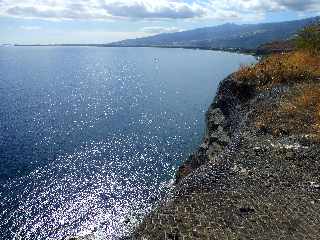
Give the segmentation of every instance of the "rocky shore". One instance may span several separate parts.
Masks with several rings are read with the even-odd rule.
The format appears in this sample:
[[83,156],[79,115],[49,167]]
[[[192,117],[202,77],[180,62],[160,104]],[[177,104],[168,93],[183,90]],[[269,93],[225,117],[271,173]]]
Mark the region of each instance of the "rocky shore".
[[207,129],[203,142],[195,153],[191,155],[179,169],[177,173],[173,197],[164,202],[145,218],[143,222],[136,230],[133,239],[167,239],[176,240],[201,239],[320,239],[320,140],[317,123],[311,117],[309,106],[305,106],[305,111],[297,111],[296,99],[307,84],[311,89],[320,87],[319,78],[313,78],[304,83],[298,82],[285,83],[265,88],[259,88],[253,83],[238,80],[234,74],[221,82],[217,94],[206,115]]

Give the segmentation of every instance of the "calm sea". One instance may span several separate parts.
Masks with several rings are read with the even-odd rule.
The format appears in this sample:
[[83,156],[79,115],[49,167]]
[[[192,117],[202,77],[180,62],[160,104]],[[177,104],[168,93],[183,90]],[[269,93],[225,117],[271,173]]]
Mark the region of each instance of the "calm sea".
[[45,239],[61,239],[66,236],[75,235],[93,234],[96,239],[116,239],[123,234],[162,197],[179,164],[193,151],[200,142],[204,131],[204,115],[215,94],[219,81],[237,69],[240,65],[255,62],[255,57],[223,52],[176,49],[136,48],[20,47],[1,47],[0,52],[0,239],[22,239],[26,240]]

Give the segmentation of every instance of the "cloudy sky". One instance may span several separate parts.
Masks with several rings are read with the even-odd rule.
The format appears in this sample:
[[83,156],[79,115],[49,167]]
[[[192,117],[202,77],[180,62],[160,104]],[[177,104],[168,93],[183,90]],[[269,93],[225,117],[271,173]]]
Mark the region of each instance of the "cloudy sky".
[[0,0],[0,43],[19,43],[23,44],[38,43],[105,43],[124,39],[151,35],[163,32],[170,32],[216,25],[228,22],[241,23],[248,23],[280,21],[304,18],[320,14],[320,0]]

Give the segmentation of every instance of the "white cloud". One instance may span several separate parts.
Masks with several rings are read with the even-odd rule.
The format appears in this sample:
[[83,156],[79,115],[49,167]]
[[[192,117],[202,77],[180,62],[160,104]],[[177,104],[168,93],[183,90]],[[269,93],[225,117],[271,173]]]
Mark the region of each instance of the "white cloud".
[[51,19],[55,20],[74,19],[107,19],[113,17],[100,7],[102,6],[97,4],[94,0],[88,0],[86,3],[82,0],[44,0],[40,1],[35,4],[33,0],[26,0],[22,2],[5,0],[5,3],[2,7],[1,5],[0,14],[23,18],[32,18]]
[[190,4],[182,2],[166,0],[150,1],[122,1],[124,0],[109,2],[104,4],[104,9],[113,16],[130,18],[145,19],[153,18],[160,19],[182,19],[199,17],[204,16],[206,12],[205,8],[204,8],[197,4]]
[[0,0],[0,15],[4,15],[25,18],[36,18],[60,20],[63,19],[92,19],[96,20],[107,19],[182,19],[209,18],[222,20],[243,19],[250,19],[263,16],[266,12],[290,10],[300,12],[320,12],[320,0],[223,0],[195,0],[191,1],[181,0],[37,0]]
[[138,19],[183,19],[201,17],[206,14],[206,9],[198,4],[194,3],[187,3],[182,1],[166,0],[160,0],[156,1],[152,0],[72,0],[44,0],[40,1],[28,0],[21,1],[15,0],[4,0],[0,2],[0,15],[7,15],[16,17],[29,18],[56,19],[110,19],[115,18]]
[[149,34],[153,34],[166,33],[170,33],[182,31],[181,29],[174,27],[164,27],[158,26],[154,26],[152,27],[145,27],[140,30],[143,32]]
[[320,11],[320,1],[318,0],[261,0],[210,0],[210,5],[215,7],[217,9],[222,9],[228,11],[236,11],[240,13],[247,12],[254,12],[252,11],[261,12],[270,12],[288,10],[300,12],[301,11],[315,12]]
[[320,1],[318,0],[276,0],[273,1],[280,7],[297,11],[320,11]]

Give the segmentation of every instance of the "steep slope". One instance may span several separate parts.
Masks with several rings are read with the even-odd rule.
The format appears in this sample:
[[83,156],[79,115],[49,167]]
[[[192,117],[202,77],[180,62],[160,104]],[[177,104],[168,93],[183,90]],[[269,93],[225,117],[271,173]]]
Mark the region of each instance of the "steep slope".
[[[254,68],[244,69],[222,81],[214,101],[207,112],[207,131],[203,142],[199,148],[184,164],[179,170],[173,197],[147,216],[135,233],[134,239],[220,239],[320,239],[320,137],[320,83],[320,62],[319,58],[305,58],[299,62],[310,61],[310,74],[300,74],[308,69],[308,65],[304,64],[304,69],[295,66],[297,57],[304,58],[298,53],[287,56],[276,58],[276,64],[282,68],[288,58],[294,67],[282,76],[283,71],[277,71],[272,59],[268,59]],[[275,80],[270,74],[275,71],[279,78]],[[261,73],[261,69],[269,68],[266,73]],[[251,74],[256,69],[257,75]]]

